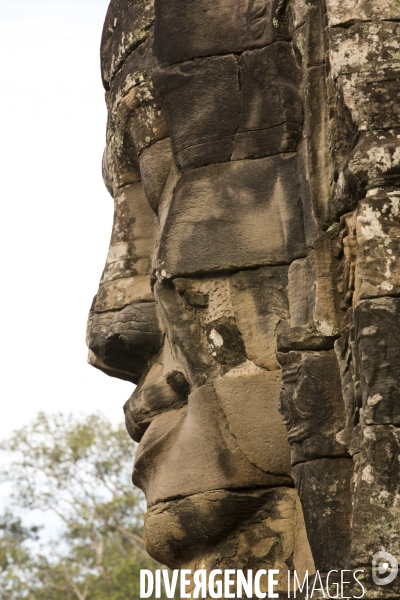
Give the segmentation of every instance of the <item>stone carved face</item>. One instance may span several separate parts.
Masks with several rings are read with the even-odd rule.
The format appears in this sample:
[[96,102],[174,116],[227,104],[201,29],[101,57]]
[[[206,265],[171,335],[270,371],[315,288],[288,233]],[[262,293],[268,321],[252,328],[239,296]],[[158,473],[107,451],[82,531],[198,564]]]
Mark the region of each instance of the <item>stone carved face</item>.
[[[299,574],[314,569],[308,543],[309,539],[317,570],[370,568],[372,553],[381,547],[398,557],[398,473],[400,285],[398,271],[400,212],[398,32],[400,16],[398,4],[376,0],[306,0],[111,0],[102,38],[102,72],[109,115],[103,170],[105,182],[115,201],[115,217],[107,263],[88,321],[89,362],[109,374],[138,384],[125,409],[128,432],[139,444],[132,480],[146,492],[148,507],[145,536],[148,552],[172,568],[280,568],[280,591],[285,591],[286,569],[295,568]],[[291,447],[291,464],[279,407]],[[388,591],[399,597],[398,586]]]
[[297,51],[290,38],[294,15],[283,11],[281,2],[273,0],[195,0],[141,0],[112,0],[106,19],[102,43],[102,70],[109,113],[103,171],[105,182],[115,201],[115,215],[108,258],[90,315],[88,332],[89,362],[108,374],[138,384],[125,406],[127,430],[139,444],[132,480],[145,491],[148,504],[146,543],[150,554],[172,567],[191,564],[240,568],[280,568],[282,581],[286,581],[285,568],[309,568],[312,563],[293,480],[286,431],[278,406],[282,375],[276,357],[278,332],[289,328],[288,279],[289,263],[306,255],[298,146],[303,130],[302,76]]

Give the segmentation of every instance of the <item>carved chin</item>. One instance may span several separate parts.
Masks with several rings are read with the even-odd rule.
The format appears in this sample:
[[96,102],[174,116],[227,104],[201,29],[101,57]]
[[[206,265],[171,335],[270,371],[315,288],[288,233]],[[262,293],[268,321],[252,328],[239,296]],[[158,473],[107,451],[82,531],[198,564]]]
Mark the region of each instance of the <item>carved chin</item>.
[[229,568],[234,564],[239,564],[246,568],[279,568],[283,571],[311,558],[304,555],[307,545],[300,506],[294,489],[283,487],[278,488],[240,491],[216,490],[157,504],[148,510],[145,523],[145,542],[148,553],[160,562],[172,568],[200,568],[213,569],[217,563],[220,568]]
[[231,531],[255,512],[264,504],[263,491],[245,493],[241,492],[231,492],[224,490],[215,490],[167,502],[162,502],[147,510],[145,525],[145,542],[148,553],[160,562],[172,568],[180,568],[183,561],[187,564],[199,555],[203,556],[206,547],[217,543],[228,536]]

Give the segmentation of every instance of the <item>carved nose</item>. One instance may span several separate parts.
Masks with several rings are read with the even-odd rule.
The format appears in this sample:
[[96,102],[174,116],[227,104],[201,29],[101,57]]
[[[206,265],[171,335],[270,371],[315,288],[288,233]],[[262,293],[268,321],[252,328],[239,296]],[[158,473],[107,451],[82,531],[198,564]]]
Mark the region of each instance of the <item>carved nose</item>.
[[160,327],[154,302],[133,303],[119,311],[96,314],[92,314],[89,321],[88,345],[89,349],[89,362],[109,375],[130,381],[137,384],[144,371],[148,370],[149,360],[161,350],[163,339],[163,333]]

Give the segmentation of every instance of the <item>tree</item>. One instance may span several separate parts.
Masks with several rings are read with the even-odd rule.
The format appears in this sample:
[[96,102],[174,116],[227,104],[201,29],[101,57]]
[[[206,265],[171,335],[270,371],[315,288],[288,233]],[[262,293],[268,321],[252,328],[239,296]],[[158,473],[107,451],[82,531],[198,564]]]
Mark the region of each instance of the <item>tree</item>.
[[100,414],[91,415],[82,420],[59,414],[50,416],[40,413],[32,424],[15,432],[10,439],[0,445],[0,449],[7,454],[9,464],[0,471],[0,481],[12,484],[12,504],[17,513],[38,510],[57,515],[60,525],[57,532],[44,546],[40,544],[38,528],[27,528],[19,517],[13,517],[9,511],[0,522],[0,596],[6,600],[30,599],[35,600],[134,600],[139,597],[139,572],[141,568],[153,569],[159,566],[146,553],[142,537],[144,510],[144,499],[142,493],[131,485],[131,472],[135,449],[123,426],[114,427]]

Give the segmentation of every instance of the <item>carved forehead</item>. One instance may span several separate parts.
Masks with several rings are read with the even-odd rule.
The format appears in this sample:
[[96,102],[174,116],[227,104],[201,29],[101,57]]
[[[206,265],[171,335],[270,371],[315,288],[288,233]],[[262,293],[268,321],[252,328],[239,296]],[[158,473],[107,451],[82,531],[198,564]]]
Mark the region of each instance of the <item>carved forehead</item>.
[[282,35],[279,14],[287,3],[276,0],[221,0],[217,3],[213,0],[156,0],[155,53],[162,64],[178,63],[198,57],[237,52],[262,47],[271,43]]
[[154,22],[154,52],[158,61],[162,66],[179,63],[201,57],[240,52],[266,46],[279,39],[288,39],[289,22],[285,13],[288,2],[280,0],[189,0],[115,0],[110,3],[104,25],[101,46],[102,70],[104,85],[108,87],[111,79],[128,55],[134,51],[145,39]]

